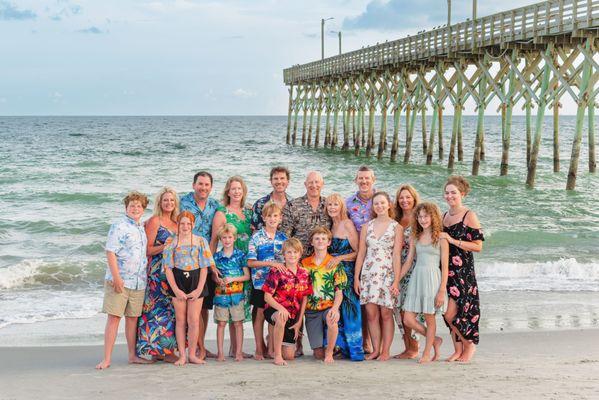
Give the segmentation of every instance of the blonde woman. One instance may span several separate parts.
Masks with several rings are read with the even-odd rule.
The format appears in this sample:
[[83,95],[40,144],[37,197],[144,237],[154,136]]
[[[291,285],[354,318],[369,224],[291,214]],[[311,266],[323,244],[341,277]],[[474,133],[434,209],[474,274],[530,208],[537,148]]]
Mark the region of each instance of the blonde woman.
[[148,272],[148,283],[146,289],[142,314],[138,321],[136,351],[138,356],[151,357],[155,359],[173,362],[177,360],[174,353],[177,348],[175,333],[174,309],[167,292],[168,288],[167,280],[162,265],[162,254],[166,243],[177,231],[177,219],[179,212],[179,198],[175,190],[169,187],[163,187],[155,197],[153,216],[145,224],[145,229],[148,240],[147,249],[147,255],[149,259]]
[[333,236],[329,250],[333,258],[331,262],[335,264],[341,263],[347,276],[348,283],[343,292],[343,301],[340,307],[340,313],[339,332],[337,338],[336,346],[340,348],[344,356],[354,361],[362,361],[364,357],[362,331],[362,316],[359,298],[354,291],[354,277],[355,261],[359,244],[359,236],[353,222],[348,218],[346,205],[342,197],[336,193],[326,197],[326,211],[332,222],[332,230]]

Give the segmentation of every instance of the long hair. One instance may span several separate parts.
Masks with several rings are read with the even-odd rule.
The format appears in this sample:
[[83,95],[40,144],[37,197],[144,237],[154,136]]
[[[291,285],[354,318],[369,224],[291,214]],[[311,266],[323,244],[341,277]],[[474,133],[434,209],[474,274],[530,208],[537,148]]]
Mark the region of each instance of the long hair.
[[417,205],[413,210],[411,223],[412,227],[412,234],[417,241],[423,233],[423,229],[418,220],[418,216],[423,211],[429,215],[431,219],[431,236],[433,245],[437,245],[439,240],[439,236],[443,229],[440,208],[434,203],[428,202],[424,202]]
[[157,194],[155,198],[155,202],[153,212],[153,216],[161,217],[163,214],[161,203],[164,195],[168,193],[172,194],[175,200],[175,207],[171,214],[170,219],[176,223],[180,208],[179,198],[176,191],[170,187],[163,187]]
[[[373,195],[372,200],[372,205],[374,205],[374,202],[375,198],[379,196],[384,196],[387,200],[389,205],[388,214],[391,219],[395,219],[395,211],[390,197],[388,193],[383,191],[378,191]],[[371,209],[370,215],[371,219],[375,219],[377,216],[376,212],[374,210],[374,206]]]
[[194,214],[189,211],[185,210],[180,213],[179,214],[177,220],[178,227],[177,228],[177,247],[179,247],[180,229],[180,223],[183,218],[187,218],[190,220],[192,227],[191,240],[191,244],[193,247],[193,228],[195,225],[195,218]]
[[244,206],[248,191],[246,184],[241,176],[236,175],[229,178],[226,183],[225,187],[223,191],[223,196],[222,200],[224,205],[227,206],[230,204],[230,198],[228,193],[230,189],[233,182],[239,182],[241,185],[243,193],[241,200],[241,208],[245,207]]
[[[349,218],[348,217],[347,208],[344,200],[341,196],[341,195],[337,193],[334,193],[326,197],[326,203],[331,202],[335,202],[339,204],[340,206],[340,211],[339,209],[340,215],[340,220],[344,220]],[[328,211],[327,209],[327,213],[328,215]]]
[[420,198],[418,193],[412,185],[408,184],[402,184],[398,189],[396,193],[395,200],[395,211],[396,221],[400,223],[403,216],[403,210],[400,206],[399,202],[399,198],[402,191],[408,191],[414,200],[414,208],[420,203]]

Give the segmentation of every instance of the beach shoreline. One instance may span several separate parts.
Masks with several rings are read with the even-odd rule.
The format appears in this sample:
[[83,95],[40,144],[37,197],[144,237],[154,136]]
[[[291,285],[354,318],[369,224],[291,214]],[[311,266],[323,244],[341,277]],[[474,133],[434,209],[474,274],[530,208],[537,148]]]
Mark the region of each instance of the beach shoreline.
[[[4,362],[0,367],[0,384],[2,388],[1,399],[46,399],[105,398],[117,395],[126,398],[146,398],[159,396],[215,399],[235,397],[254,398],[356,398],[396,395],[404,399],[495,398],[593,399],[599,391],[599,347],[595,345],[599,334],[598,328],[581,330],[491,333],[483,335],[474,361],[470,364],[451,364],[440,362],[422,366],[411,360],[392,360],[385,363],[339,360],[332,366],[326,366],[307,355],[290,363],[287,367],[276,367],[267,361],[246,360],[238,364],[231,359],[221,363],[211,360],[204,366],[189,365],[181,368],[162,363],[147,366],[126,364],[126,348],[120,344],[115,348],[113,364],[107,371],[95,371],[94,366],[101,358],[102,346],[0,347],[0,356]],[[443,357],[451,353],[451,344],[446,334],[442,349]],[[401,338],[396,335],[392,351],[395,355],[400,349]],[[246,340],[245,351],[252,352],[252,340]],[[211,341],[207,347],[215,349],[215,343]]]

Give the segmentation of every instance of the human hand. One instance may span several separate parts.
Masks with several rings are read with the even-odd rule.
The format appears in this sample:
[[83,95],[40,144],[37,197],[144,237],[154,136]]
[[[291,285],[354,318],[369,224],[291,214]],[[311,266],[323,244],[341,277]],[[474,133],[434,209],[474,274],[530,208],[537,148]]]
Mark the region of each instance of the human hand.
[[360,295],[361,290],[360,289],[360,283],[358,279],[355,279],[354,282],[354,290],[358,296],[359,295]]
[[336,257],[332,257],[326,265],[325,268],[328,270],[334,269],[341,261],[339,256],[334,256]]
[[444,232],[440,232],[439,235],[439,239],[444,239],[448,241],[449,243],[453,243],[454,241],[453,239],[448,233]]
[[285,309],[281,310],[283,311],[278,311],[279,315],[278,317],[281,319],[281,323],[282,321],[284,325],[290,317],[290,313]]
[[184,292],[179,289],[175,289],[177,290],[174,290],[175,295],[177,300],[184,301],[186,301],[188,297],[188,295],[184,293]]
[[216,279],[218,278],[222,278],[223,275],[222,274],[216,267],[211,267],[211,271],[213,275],[213,281],[214,279],[216,283],[217,282]]
[[397,297],[399,296],[400,291],[399,286],[399,282],[393,282],[390,289],[392,296]]
[[442,289],[440,289],[437,294],[435,298],[435,308],[439,308],[443,307],[445,300],[445,298],[446,290]]
[[272,268],[273,268],[279,272],[283,272],[287,270],[287,268],[284,264],[276,262],[272,262],[270,266]]
[[334,307],[332,307],[327,314],[327,319],[330,323],[335,324],[339,323],[340,315],[338,308]]
[[196,300],[200,297],[199,296],[201,293],[202,292],[197,289],[187,294],[186,298],[189,300]]
[[124,283],[123,279],[119,276],[115,276],[117,277],[113,277],[112,285],[115,292],[118,293],[122,293],[124,289]]
[[294,332],[294,339],[297,340],[300,335],[300,331],[302,323],[302,322],[300,319],[299,321],[292,325],[291,328]]

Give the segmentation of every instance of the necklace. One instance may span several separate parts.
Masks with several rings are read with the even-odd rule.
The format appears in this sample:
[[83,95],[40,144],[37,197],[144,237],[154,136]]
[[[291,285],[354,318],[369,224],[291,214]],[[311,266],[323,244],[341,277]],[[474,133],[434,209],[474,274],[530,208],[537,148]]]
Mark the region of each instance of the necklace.
[[461,208],[457,211],[458,212],[453,213],[450,211],[448,211],[448,212],[450,216],[454,216],[459,214],[463,211],[463,207]]

